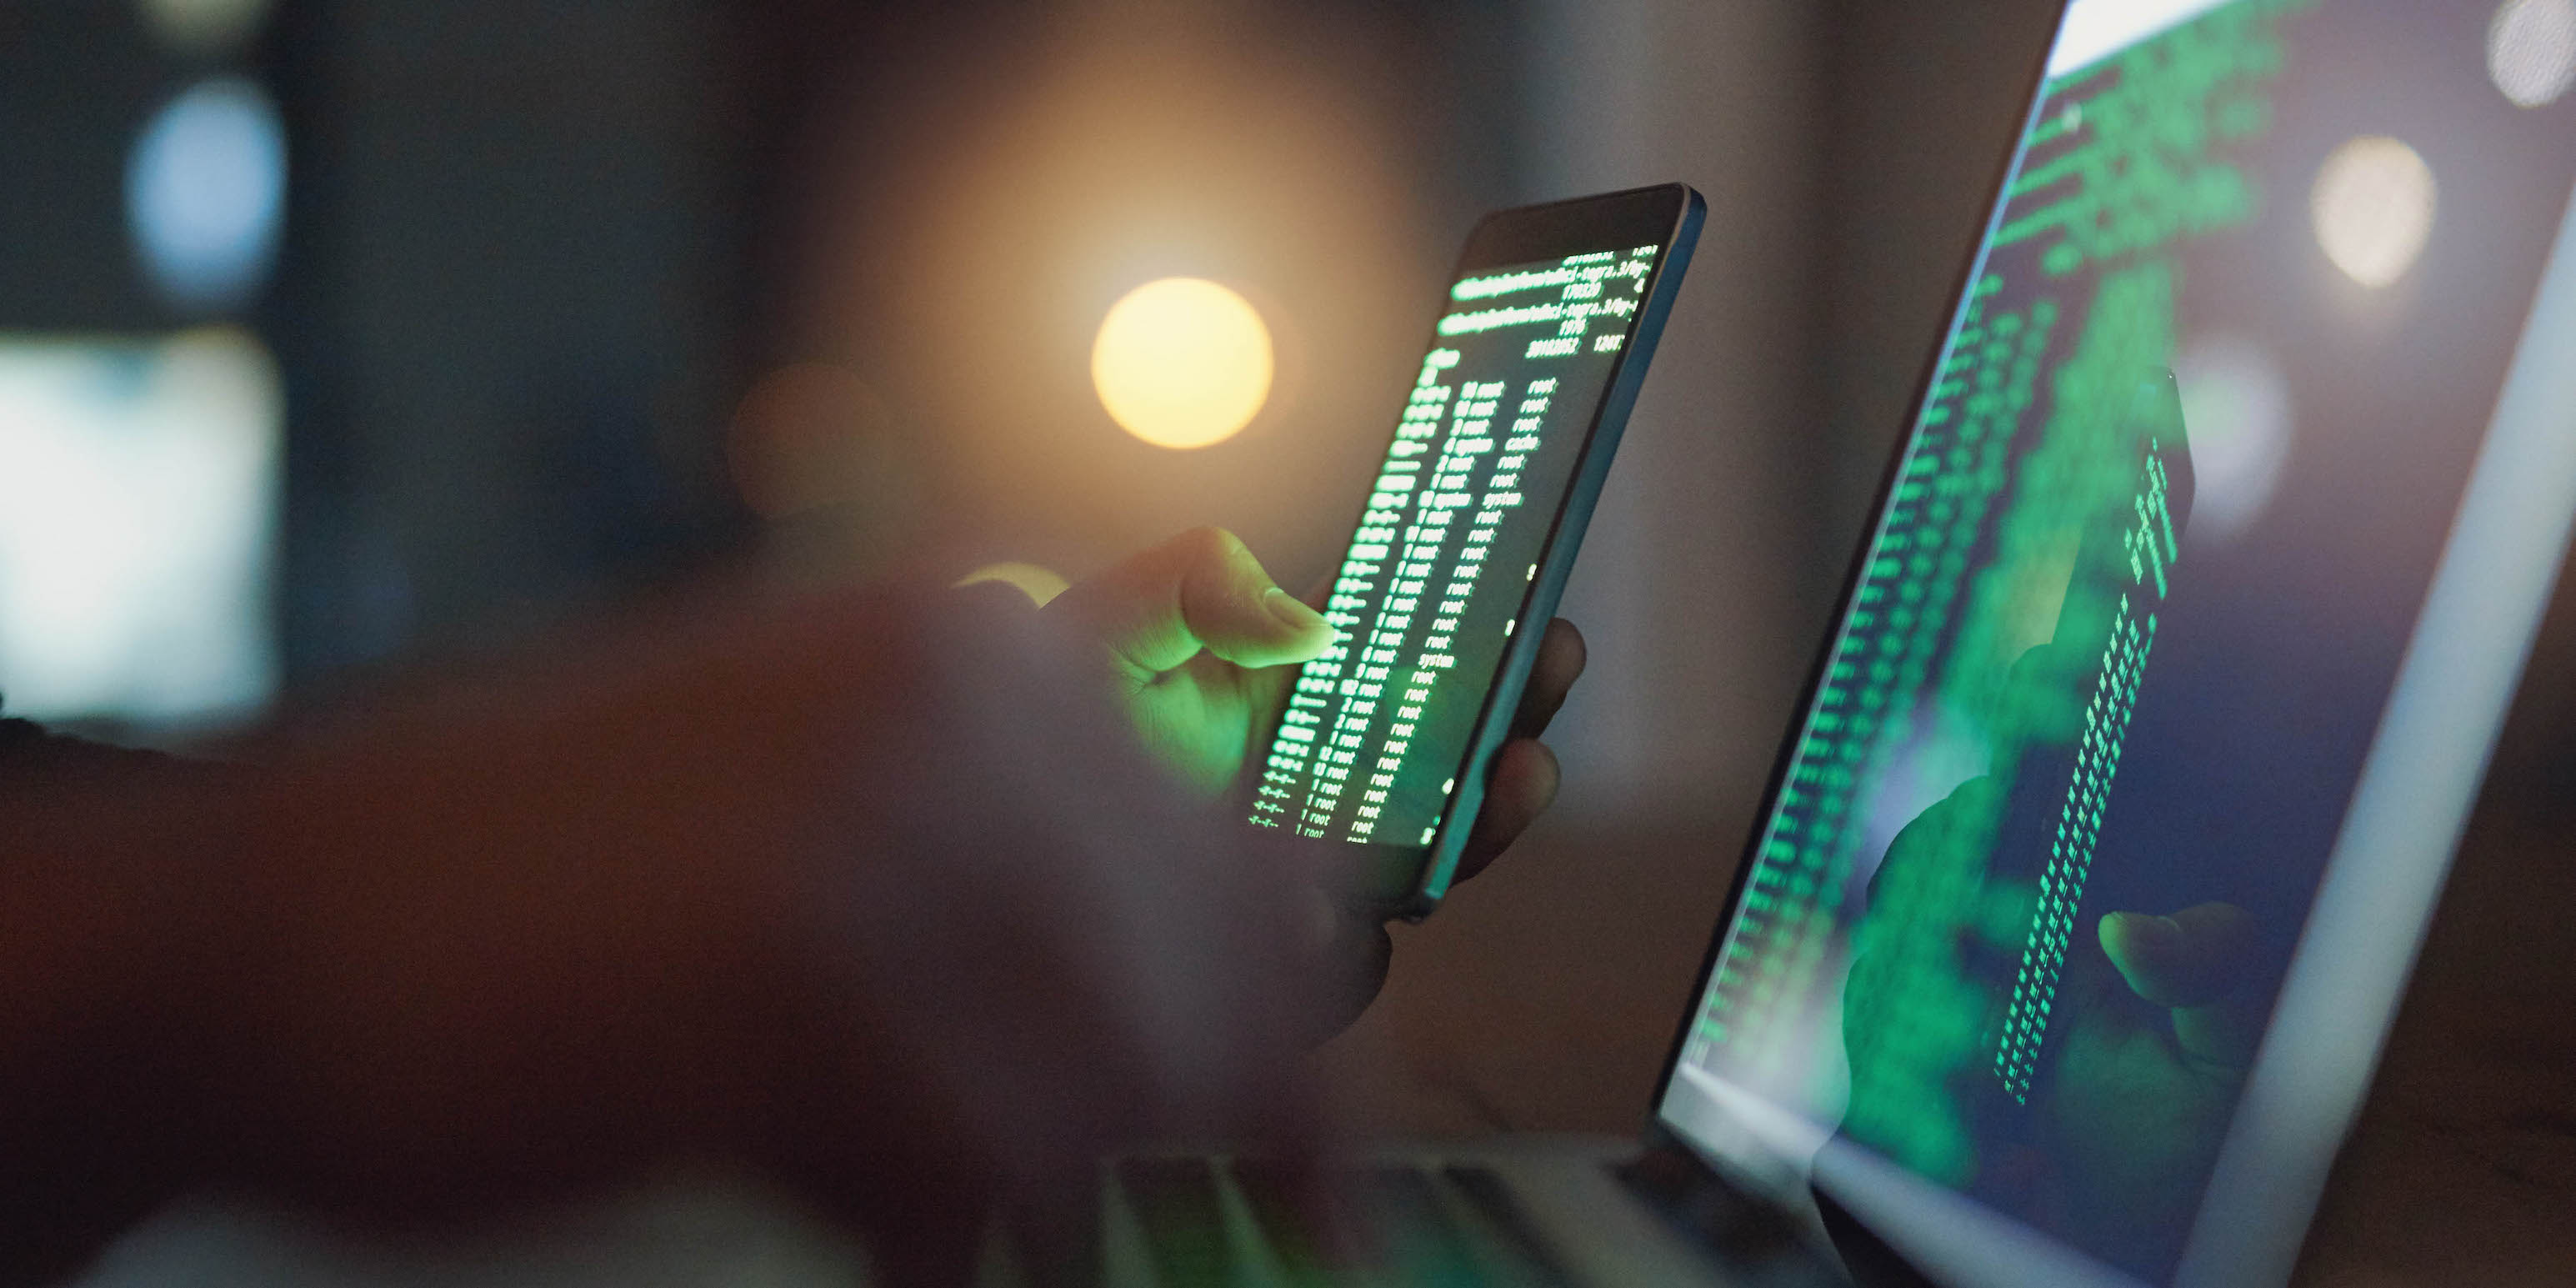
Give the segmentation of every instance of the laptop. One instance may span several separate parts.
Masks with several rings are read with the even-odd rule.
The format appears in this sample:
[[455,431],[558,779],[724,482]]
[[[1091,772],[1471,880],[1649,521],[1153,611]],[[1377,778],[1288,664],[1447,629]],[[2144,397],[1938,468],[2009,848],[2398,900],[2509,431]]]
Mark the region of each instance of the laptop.
[[2576,494],[2576,20],[2563,0],[2075,0],[2066,10],[1793,725],[1639,1141],[1501,1139],[1365,1152],[1334,1175],[1339,1236],[1321,1237],[1274,1167],[1251,1158],[1135,1157],[1113,1165],[1103,1253],[1121,1282],[1667,1284],[2247,1285],[2283,1282],[2371,1073],[2568,541]]

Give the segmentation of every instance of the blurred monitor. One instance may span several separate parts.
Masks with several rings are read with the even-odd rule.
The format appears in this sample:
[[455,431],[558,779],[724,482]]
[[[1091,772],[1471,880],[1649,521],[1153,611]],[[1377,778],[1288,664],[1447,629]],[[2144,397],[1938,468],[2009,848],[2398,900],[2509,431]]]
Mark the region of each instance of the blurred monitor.
[[11,716],[115,726],[144,733],[221,725],[257,713],[278,682],[269,603],[279,489],[282,406],[278,375],[268,352],[246,332],[218,327],[147,340],[0,336],[0,699]]

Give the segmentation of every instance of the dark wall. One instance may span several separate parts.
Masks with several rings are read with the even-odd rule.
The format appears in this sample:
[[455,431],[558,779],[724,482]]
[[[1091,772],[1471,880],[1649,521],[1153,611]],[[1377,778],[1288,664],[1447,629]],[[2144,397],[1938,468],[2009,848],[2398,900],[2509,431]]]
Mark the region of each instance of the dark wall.
[[394,652],[488,645],[626,590],[719,542],[726,506],[711,438],[736,361],[734,163],[719,147],[725,93],[713,18],[692,0],[602,6],[569,0],[475,0],[428,6],[360,0],[290,6],[275,33],[296,174],[287,268],[272,309],[290,377],[292,460],[285,640],[292,679]]
[[125,147],[163,97],[181,85],[190,64],[156,49],[129,6],[84,0],[78,3],[0,5],[0,119],[9,123],[0,138],[0,271],[0,328],[15,330],[121,330],[167,323],[169,316],[148,290],[126,238],[124,212]]
[[2005,162],[2061,7],[2059,0],[1991,0],[1980,4],[1927,6],[1882,0],[1836,0],[1828,26],[1825,81],[1827,175],[1817,216],[1828,251],[1817,285],[1827,320],[1817,350],[1832,478],[1818,532],[1836,562],[1849,558],[1885,461],[1905,423],[1925,367],[1948,324],[1947,312],[1988,209],[1993,180]]

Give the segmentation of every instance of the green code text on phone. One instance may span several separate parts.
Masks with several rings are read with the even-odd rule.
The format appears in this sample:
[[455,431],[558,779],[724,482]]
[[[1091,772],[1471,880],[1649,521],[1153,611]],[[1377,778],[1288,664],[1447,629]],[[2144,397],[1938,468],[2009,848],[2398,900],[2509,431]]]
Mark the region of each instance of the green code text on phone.
[[1263,767],[1251,821],[1315,838],[1397,845],[1429,845],[1457,786],[1454,778],[1510,636],[1527,625],[1516,619],[1583,451],[1583,442],[1642,305],[1658,248],[1646,246],[1479,271],[1457,282],[1324,611],[1342,638],[1329,652],[1303,667]]

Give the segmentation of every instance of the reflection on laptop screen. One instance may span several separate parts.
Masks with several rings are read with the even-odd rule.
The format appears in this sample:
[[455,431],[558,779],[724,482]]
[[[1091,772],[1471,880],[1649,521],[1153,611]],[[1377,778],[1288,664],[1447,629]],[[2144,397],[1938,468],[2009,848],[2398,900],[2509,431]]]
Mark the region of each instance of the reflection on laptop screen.
[[[2369,771],[2424,658],[2446,571],[2508,437],[2509,381],[2576,365],[2576,334],[2546,325],[2576,282],[2576,246],[2554,258],[2576,171],[2576,9],[2555,0],[2428,4],[2420,0],[2077,1],[2066,24],[1748,867],[1661,1107],[1666,1123],[1703,1140],[1713,1106],[1771,1118],[1781,1139],[1884,1166],[2118,1274],[2162,1283],[2175,1278],[2298,957],[2361,818]],[[2545,581],[2559,544],[2545,531],[2510,560]],[[2398,925],[2379,951],[2401,971],[2418,927]],[[2418,866],[2445,861],[2448,832]]]

